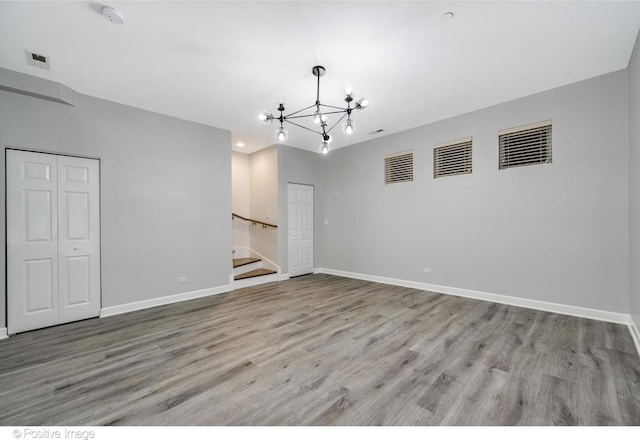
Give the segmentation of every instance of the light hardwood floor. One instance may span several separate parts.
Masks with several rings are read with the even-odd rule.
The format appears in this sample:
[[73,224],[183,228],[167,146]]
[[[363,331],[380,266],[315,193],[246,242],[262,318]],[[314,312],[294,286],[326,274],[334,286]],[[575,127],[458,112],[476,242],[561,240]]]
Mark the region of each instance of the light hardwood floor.
[[103,319],[95,319],[17,335],[0,342],[0,423],[7,425],[438,425],[640,425],[640,359],[625,326],[422,291],[324,275],[312,275],[206,298]]

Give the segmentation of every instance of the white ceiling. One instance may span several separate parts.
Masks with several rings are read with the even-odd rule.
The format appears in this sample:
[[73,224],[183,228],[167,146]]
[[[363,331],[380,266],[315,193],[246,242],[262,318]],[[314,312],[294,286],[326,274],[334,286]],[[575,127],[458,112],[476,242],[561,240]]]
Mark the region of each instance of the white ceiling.
[[[233,142],[244,142],[246,147],[233,149],[249,153],[275,143],[274,126],[263,126],[256,117],[264,109],[275,111],[278,98],[285,98],[288,110],[297,110],[315,102],[315,80],[310,68],[321,63],[328,70],[321,83],[321,102],[341,106],[345,86],[352,86],[355,97],[366,96],[371,103],[368,112],[354,115],[358,131],[349,137],[334,129],[334,149],[617,70],[626,68],[640,25],[640,1],[482,2],[364,1],[150,2],[20,2],[0,2],[0,66],[62,83],[78,92],[165,114],[230,130]],[[318,152],[320,136],[291,126],[288,145]],[[50,56],[51,71],[41,70],[27,64],[25,50]],[[116,8],[126,17],[124,25],[111,24],[99,14],[103,3]],[[454,20],[442,19],[447,11],[455,12]],[[382,128],[383,134],[368,134]]]

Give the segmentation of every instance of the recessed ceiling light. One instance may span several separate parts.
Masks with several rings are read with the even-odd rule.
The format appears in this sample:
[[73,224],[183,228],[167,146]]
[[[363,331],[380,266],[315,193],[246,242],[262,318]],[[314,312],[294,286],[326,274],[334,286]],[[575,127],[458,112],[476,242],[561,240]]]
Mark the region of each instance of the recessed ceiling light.
[[238,147],[245,147],[245,144],[241,142],[239,142],[235,144],[237,148]]
[[453,20],[454,16],[454,13],[452,12],[447,12],[443,14],[442,19],[445,21],[449,21]]
[[108,6],[104,6],[102,9],[102,15],[108,20],[115,24],[123,24],[124,22],[124,16],[118,11],[113,8]]
[[371,135],[380,134],[378,133],[384,132],[384,129],[378,129],[374,131],[369,133]]

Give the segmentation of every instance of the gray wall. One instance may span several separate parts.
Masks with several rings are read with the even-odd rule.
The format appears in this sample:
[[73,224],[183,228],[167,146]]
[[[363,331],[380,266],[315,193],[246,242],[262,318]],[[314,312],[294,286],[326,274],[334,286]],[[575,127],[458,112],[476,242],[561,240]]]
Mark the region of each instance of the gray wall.
[[314,267],[324,267],[323,257],[324,253],[324,244],[323,233],[325,227],[323,223],[324,201],[325,195],[324,190],[326,183],[324,179],[324,170],[326,159],[331,155],[325,156],[312,152],[283,145],[278,145],[278,192],[280,196],[278,202],[279,221],[278,226],[278,237],[279,263],[283,274],[288,274],[288,244],[287,183],[294,183],[310,185],[314,186]]
[[[102,307],[118,305],[189,291],[227,285],[231,271],[231,221],[230,132],[165,116],[78,94],[77,108],[0,90],[0,146],[96,157],[101,159]],[[5,325],[5,255],[1,252],[0,272],[0,327]],[[188,283],[177,284],[177,276],[188,276]],[[5,172],[4,155],[2,151],[0,169]],[[2,175],[0,192],[4,194],[5,179]],[[4,231],[4,202],[0,217]],[[25,76],[28,81],[40,80]],[[2,248],[6,242],[2,233]]]
[[[252,219],[278,225],[279,220],[278,211],[278,150],[276,145],[259,151],[250,155],[250,214]],[[257,252],[278,265],[278,231],[273,228],[263,228],[259,226],[250,226],[249,231],[251,249]]]
[[630,61],[628,70],[629,86],[629,191],[630,259],[630,312],[637,328],[640,328],[640,121],[640,32],[639,34]]
[[[327,157],[324,181],[324,216],[330,223],[322,227],[324,243],[322,263],[327,268],[434,284],[616,312],[628,313],[629,270],[628,257],[628,198],[627,71],[610,74],[331,152]],[[498,171],[498,130],[541,121],[553,120],[553,163]],[[473,174],[434,179],[432,172],[433,144],[473,136]],[[383,179],[383,155],[413,149],[415,177],[413,182],[385,186]],[[423,268],[431,268],[432,274],[423,274]]]
[[[233,151],[231,159],[232,163],[232,212],[245,217],[250,217],[250,155]],[[250,247],[250,224],[241,220],[236,220],[232,222],[233,231],[232,236],[233,246],[248,248]],[[237,252],[235,255],[240,256]]]

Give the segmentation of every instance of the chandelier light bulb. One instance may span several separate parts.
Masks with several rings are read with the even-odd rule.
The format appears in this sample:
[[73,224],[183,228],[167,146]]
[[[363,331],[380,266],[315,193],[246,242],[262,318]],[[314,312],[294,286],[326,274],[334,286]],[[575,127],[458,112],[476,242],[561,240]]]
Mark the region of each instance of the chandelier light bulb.
[[313,120],[315,124],[319,125],[325,123],[327,120],[327,116],[323,114],[322,113],[320,109],[318,108],[314,113],[314,118]]
[[342,127],[343,132],[348,135],[353,133],[355,130],[355,123],[352,119],[347,119],[347,120],[343,122]]
[[273,120],[274,118],[272,113],[268,111],[264,111],[259,114],[258,118],[262,123],[266,125],[270,124]]
[[276,131],[276,136],[279,142],[285,141],[288,137],[288,130],[281,126]]
[[346,87],[345,90],[345,95],[347,96],[351,96],[352,94],[352,88],[350,87]]
[[356,101],[356,109],[363,111],[366,110],[369,104],[368,100],[364,98],[361,98]]
[[328,153],[330,149],[330,147],[328,143],[327,142],[323,142],[321,145],[321,152],[323,155]]

